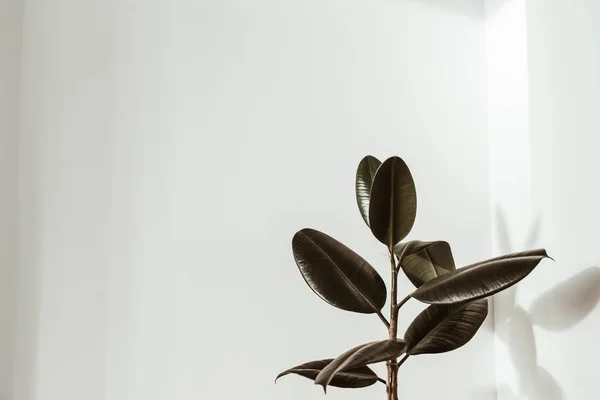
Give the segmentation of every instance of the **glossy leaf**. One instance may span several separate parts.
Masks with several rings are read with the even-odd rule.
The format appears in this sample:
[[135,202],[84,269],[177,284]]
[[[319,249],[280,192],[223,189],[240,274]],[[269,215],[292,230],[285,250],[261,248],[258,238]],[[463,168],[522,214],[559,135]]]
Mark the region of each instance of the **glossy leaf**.
[[355,183],[356,197],[359,210],[363,219],[368,226],[369,224],[369,208],[371,191],[373,180],[377,170],[381,164],[381,161],[372,156],[368,155],[363,158],[359,164],[357,170]]
[[314,292],[327,302],[338,308],[359,313],[378,313],[386,302],[387,293],[384,281],[374,268],[366,261],[346,246],[329,236],[314,229],[304,229],[296,233],[292,241],[293,254],[297,265],[304,279]]
[[407,329],[404,338],[407,344],[407,354],[411,355],[443,353],[454,350],[466,344],[475,335],[487,316],[488,312],[488,303],[486,299],[479,299],[471,302],[451,305],[441,304],[432,305],[419,314]]
[[412,241],[405,243],[400,243],[394,247],[395,254],[401,259],[398,265],[404,272],[412,283],[418,288],[425,283],[456,269],[450,246],[447,242],[443,241],[421,242],[423,241]]
[[315,383],[323,386],[324,390],[341,371],[365,366],[371,364],[395,359],[404,353],[406,349],[406,343],[402,340],[386,340],[384,341],[372,342],[352,348],[335,359],[320,372],[315,379]]
[[417,203],[415,184],[409,169],[405,162],[400,157],[391,157],[380,166],[373,180],[369,209],[369,224],[372,232],[377,239],[388,247],[393,247],[407,236],[411,230],[415,220]]
[[530,251],[509,254],[473,264],[450,272],[424,284],[411,294],[413,298],[429,304],[449,304],[479,299],[495,294],[515,284],[527,276],[539,263],[543,259],[548,257],[545,250],[539,249]]
[[[376,373],[366,366],[356,368],[339,372],[332,380],[329,385],[342,388],[359,388],[371,386],[380,380],[376,374]],[[312,361],[287,370],[281,373],[277,376],[276,380],[286,375],[291,374],[299,375],[314,381],[317,376],[321,371],[325,367],[331,363],[334,359],[325,359],[327,360]]]

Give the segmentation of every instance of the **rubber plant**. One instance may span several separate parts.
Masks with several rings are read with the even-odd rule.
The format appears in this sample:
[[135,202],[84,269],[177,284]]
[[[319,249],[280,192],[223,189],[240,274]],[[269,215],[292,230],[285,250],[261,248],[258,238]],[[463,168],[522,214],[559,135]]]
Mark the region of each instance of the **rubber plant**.
[[[317,295],[334,307],[351,312],[377,315],[389,331],[387,339],[359,345],[334,358],[306,362],[280,373],[276,380],[285,375],[296,374],[312,380],[326,390],[328,386],[347,388],[363,388],[380,382],[386,384],[387,400],[398,400],[398,369],[409,357],[424,354],[445,353],[459,348],[471,340],[487,317],[488,309],[487,298],[515,284],[524,278],[544,259],[549,258],[544,248],[505,255],[456,269],[449,243],[444,241],[404,241],[414,225],[417,208],[417,195],[412,175],[406,163],[399,157],[390,157],[382,163],[373,156],[366,156],[360,161],[356,174],[356,197],[360,214],[376,239],[388,249],[390,262],[389,319],[381,312],[389,297],[384,280],[368,262],[352,250],[330,236],[314,229],[303,229],[295,234],[292,241],[293,256],[304,280]],[[412,322],[402,336],[398,331],[398,321],[400,308],[412,298],[428,305]],[[397,283],[400,270],[416,288],[398,302]],[[388,379],[381,379],[368,365],[386,362]]]

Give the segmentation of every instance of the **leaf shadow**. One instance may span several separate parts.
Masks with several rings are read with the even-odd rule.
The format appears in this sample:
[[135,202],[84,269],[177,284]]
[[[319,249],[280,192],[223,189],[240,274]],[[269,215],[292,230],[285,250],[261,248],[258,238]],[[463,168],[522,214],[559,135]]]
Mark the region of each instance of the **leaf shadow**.
[[[517,399],[525,397],[529,400],[563,400],[565,396],[563,391],[558,382],[548,371],[538,364],[537,348],[532,314],[516,303],[518,284],[494,297],[498,312],[496,320],[496,336],[506,344],[510,358],[518,376],[518,393],[513,392],[507,385],[500,385],[498,389],[504,398]],[[541,218],[536,218],[529,231],[523,249],[512,244],[505,214],[501,208],[497,206],[496,213],[497,238],[499,250],[504,254],[535,247],[538,239],[541,225]],[[567,285],[566,291],[578,290],[572,285]],[[544,312],[547,310],[539,306]]]
[[[496,334],[507,346],[510,357],[518,376],[518,384],[519,392],[515,394],[505,385],[500,386],[506,394],[507,398],[526,398],[530,400],[561,400],[565,398],[565,394],[556,378],[547,370],[538,364],[537,350],[534,326],[549,332],[564,332],[582,322],[597,306],[600,299],[600,267],[592,266],[577,273],[543,293],[533,301],[529,311],[516,304],[517,285],[497,296],[501,317],[497,319]],[[507,253],[536,247],[541,225],[541,219],[537,218],[532,225],[526,239],[524,248],[516,248],[511,241],[506,217],[502,209],[497,206],[496,215],[498,244],[500,252]]]
[[568,279],[558,284],[538,297],[533,303],[530,310],[533,324],[551,332],[561,332],[571,328],[585,319],[596,307],[600,299],[600,268],[595,266],[579,272]]

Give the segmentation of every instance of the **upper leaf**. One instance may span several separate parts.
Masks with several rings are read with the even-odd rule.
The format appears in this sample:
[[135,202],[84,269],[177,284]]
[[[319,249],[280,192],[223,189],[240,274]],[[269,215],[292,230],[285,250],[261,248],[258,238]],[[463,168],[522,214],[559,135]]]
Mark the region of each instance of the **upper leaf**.
[[[344,388],[359,388],[371,386],[379,380],[379,379],[375,372],[365,365],[361,367],[355,368],[339,372],[332,380],[329,385],[332,386]],[[308,362],[287,370],[281,373],[277,376],[276,380],[283,376],[290,374],[295,374],[314,380],[324,367],[330,364],[334,359],[327,359],[316,361]]]
[[382,341],[373,342],[358,346],[347,351],[335,359],[320,372],[315,379],[315,383],[323,386],[324,390],[341,371],[364,366],[371,364],[395,359],[401,355],[406,351],[406,343],[402,340],[386,340]]
[[393,248],[395,253],[400,259],[399,266],[405,273],[411,282],[418,288],[425,283],[456,269],[450,246],[447,242],[443,241],[421,242],[423,241],[412,241],[405,243],[400,243]]
[[381,163],[377,158],[367,155],[362,159],[357,168],[355,185],[357,202],[358,204],[359,210],[366,224],[369,225],[369,208],[372,184],[375,174]]
[[314,229],[303,229],[295,234],[292,241],[293,254],[297,265],[306,282],[316,294],[329,303],[338,308],[359,313],[378,313],[386,302],[387,293],[384,281],[374,268],[366,261],[346,246],[329,236]]
[[448,304],[484,298],[499,292],[517,283],[529,274],[539,263],[543,259],[548,257],[544,249],[527,251],[509,254],[473,264],[450,272],[426,283],[421,286],[410,295],[414,298],[428,304]]
[[382,164],[377,171],[372,185],[369,209],[369,224],[372,232],[377,239],[388,247],[393,247],[408,235],[414,223],[416,215],[417,201],[415,185],[409,169],[405,162],[400,157],[391,157]]
[[411,355],[443,353],[454,350],[466,344],[476,333],[486,318],[488,311],[488,303],[486,299],[481,299],[470,302],[450,305],[442,304],[431,305],[417,316],[408,328],[404,338],[407,344],[407,354]]

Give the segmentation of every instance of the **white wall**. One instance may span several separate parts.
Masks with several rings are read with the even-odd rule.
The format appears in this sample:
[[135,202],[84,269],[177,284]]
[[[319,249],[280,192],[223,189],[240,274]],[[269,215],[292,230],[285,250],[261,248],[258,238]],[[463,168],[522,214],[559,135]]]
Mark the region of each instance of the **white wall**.
[[[398,1],[190,1],[100,2],[77,0],[29,0],[25,9],[21,173],[23,208],[20,223],[21,252],[17,386],[14,400],[79,399],[318,399],[324,394],[308,381],[291,377],[272,384],[278,371],[304,361],[336,355],[356,344],[386,336],[377,317],[348,314],[325,305],[305,286],[293,261],[289,244],[295,231],[306,226],[324,230],[360,252],[387,277],[386,254],[363,224],[354,201],[353,180],[357,162],[368,152],[382,158],[395,154],[405,157],[417,181],[420,205],[413,238],[450,240],[459,265],[487,257],[491,254],[488,149],[486,134],[486,88],[483,4],[474,0],[455,2],[452,9],[442,2]],[[481,333],[469,346],[448,355],[414,357],[400,372],[402,398],[443,396],[448,399],[490,399],[494,398],[494,356],[491,318]],[[382,386],[347,393],[331,389],[329,399],[385,396]],[[413,303],[401,314],[403,327],[420,307]]]
[[529,304],[537,348],[538,363],[557,383],[552,398],[577,399],[600,397],[600,386],[594,371],[598,354],[597,333],[600,322],[600,309],[596,306],[600,295],[600,254],[597,249],[597,228],[600,218],[597,205],[600,200],[600,189],[596,184],[600,162],[597,156],[600,126],[600,28],[597,22],[600,17],[600,5],[597,1],[585,0],[574,2],[529,0],[528,8],[532,194],[535,209],[540,218],[539,241],[548,247],[557,262],[540,272],[537,286],[530,284],[523,288],[523,303]]
[[[106,372],[114,367],[108,363],[108,300],[122,301],[110,296],[108,282],[113,254],[110,245],[116,230],[123,227],[111,221],[114,164],[112,158],[114,131],[114,88],[112,46],[111,4],[91,1],[29,1],[25,3],[23,31],[21,142],[19,156],[20,207],[19,236],[19,290],[17,335],[16,384],[13,399],[67,399],[71,398],[106,399]],[[129,265],[119,264],[120,269],[128,269]]]
[[596,211],[600,193],[595,184],[598,165],[597,157],[600,98],[600,31],[597,22],[600,17],[600,5],[597,1],[507,0],[487,2],[496,5],[488,19],[488,27],[502,28],[491,32],[498,41],[487,39],[489,72],[510,89],[490,94],[490,105],[495,100],[505,100],[505,119],[492,120],[498,113],[490,106],[490,134],[493,181],[492,204],[496,208],[493,233],[496,251],[513,251],[534,247],[545,247],[557,262],[546,262],[515,289],[506,293],[496,301],[497,369],[499,400],[517,399],[544,400],[599,398],[600,391],[595,370],[597,355],[597,329],[600,319],[597,303],[600,298],[600,256],[596,250],[596,227],[600,219],[600,212]]
[[[536,220],[532,213],[530,158],[527,27],[526,0],[486,0],[486,44],[488,91],[488,132],[490,148],[491,196],[492,228],[491,233],[494,254],[499,255],[533,248],[541,245],[535,241]],[[496,377],[499,399],[511,399],[522,390],[522,378],[535,368],[535,359],[530,349],[536,345],[528,342],[531,325],[523,321],[525,313],[517,300],[523,282],[494,297],[494,305]],[[535,281],[539,278],[537,269],[525,281]]]
[[20,0],[0,0],[0,186],[1,190],[0,195],[0,361],[0,399],[9,398],[11,390],[13,353],[15,333],[13,328],[15,324],[15,283],[17,267],[16,235],[17,225],[17,156],[19,124],[20,73],[21,24],[22,5]]

